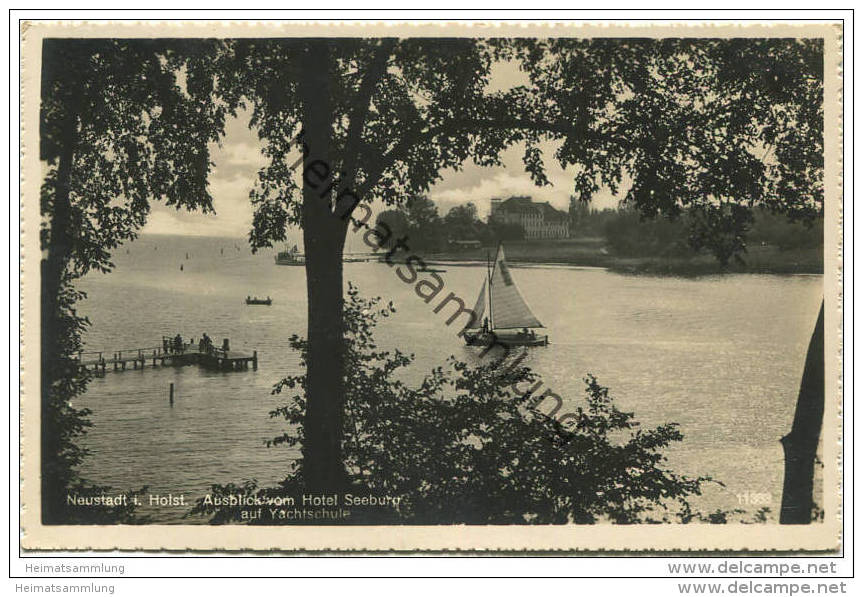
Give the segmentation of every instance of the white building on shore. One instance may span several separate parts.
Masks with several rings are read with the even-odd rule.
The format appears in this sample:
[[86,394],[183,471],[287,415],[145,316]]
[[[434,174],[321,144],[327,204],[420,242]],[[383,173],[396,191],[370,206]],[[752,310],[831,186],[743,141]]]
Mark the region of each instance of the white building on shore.
[[522,225],[525,235],[525,239],[556,239],[569,238],[570,234],[569,223],[569,214],[553,207],[548,202],[536,203],[528,196],[514,196],[505,200],[499,199],[491,199],[490,219],[502,223]]

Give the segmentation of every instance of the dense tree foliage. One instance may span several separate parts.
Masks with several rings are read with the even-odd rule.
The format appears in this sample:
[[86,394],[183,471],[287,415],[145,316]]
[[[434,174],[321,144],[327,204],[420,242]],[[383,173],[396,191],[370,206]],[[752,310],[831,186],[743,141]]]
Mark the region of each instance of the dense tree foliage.
[[479,219],[476,205],[472,202],[468,202],[464,204],[452,207],[447,213],[444,218],[447,234],[449,240],[474,240],[479,238],[482,228],[482,223]]
[[[43,82],[42,154],[52,167],[42,193],[43,212],[49,221],[44,238],[43,296],[59,297],[69,280],[93,267],[108,268],[110,249],[137,230],[147,213],[147,198],[163,198],[173,205],[208,209],[206,142],[217,139],[225,115],[236,104],[247,104],[268,160],[251,195],[255,211],[251,241],[254,248],[284,240],[287,224],[303,226],[308,287],[308,405],[304,420],[305,481],[313,489],[339,488],[349,481],[342,454],[346,394],[342,253],[349,224],[366,225],[362,212],[374,198],[393,206],[423,195],[445,172],[471,160],[478,165],[499,165],[505,148],[521,147],[525,169],[537,185],[547,184],[546,160],[577,167],[572,185],[579,198],[587,201],[602,185],[616,191],[625,175],[634,181],[624,200],[647,217],[693,214],[692,242],[728,258],[742,249],[742,238],[755,205],[807,222],[819,215],[823,199],[822,42],[817,39],[320,39],[245,39],[228,42],[178,42],[173,48],[160,41],[64,42]],[[43,373],[43,393],[43,412],[56,411],[79,388],[53,389],[59,379],[70,379],[67,339],[43,338]],[[528,82],[499,90],[489,87],[494,64],[517,63]],[[61,310],[71,308],[50,297],[43,306],[43,329],[63,331]],[[304,157],[301,184],[293,174],[293,155],[301,148]],[[43,428],[43,441],[69,436]],[[557,144],[553,157],[543,155],[544,141]],[[58,446],[45,445],[42,454],[59,454]]]
[[407,238],[406,243],[414,250],[426,252],[433,252],[445,248],[448,234],[436,204],[426,196],[418,196],[394,208],[385,210],[379,213],[376,220],[376,225],[382,223],[393,231],[385,245],[393,245],[401,238]]
[[[382,351],[373,336],[376,319],[393,314],[393,304],[380,308],[378,299],[364,300],[352,286],[345,309],[346,348],[346,431],[342,446],[351,492],[402,497],[398,509],[371,508],[354,512],[348,523],[392,522],[418,524],[545,524],[692,520],[695,516],[686,498],[699,494],[706,477],[692,479],[667,471],[663,450],[683,437],[674,423],[643,430],[631,413],[619,411],[608,392],[591,376],[587,376],[585,394],[565,422],[549,416],[541,398],[517,390],[536,386],[537,377],[526,368],[493,362],[475,368],[451,358],[445,366],[437,367],[417,385],[405,384],[400,371],[411,364],[413,358],[399,351]],[[272,417],[284,418],[289,428],[267,444],[296,447],[304,441],[304,419],[308,402],[306,373],[282,379],[273,392],[293,392],[286,404],[270,413]],[[213,496],[245,495],[266,501],[281,496],[299,497],[303,492],[306,463],[296,462],[293,473],[276,487],[261,488],[253,481],[211,487]],[[242,522],[249,506],[213,506],[200,501],[193,512],[210,516],[213,523]],[[309,342],[294,335],[290,342],[307,364]],[[273,524],[294,522],[273,516],[266,507],[255,523]]]
[[492,220],[485,222],[479,218],[476,205],[471,202],[453,207],[441,218],[436,203],[425,197],[421,197],[379,213],[376,220],[376,227],[384,226],[392,232],[384,246],[395,246],[399,238],[407,238],[406,243],[414,250],[432,253],[453,248],[453,241],[478,241],[487,246],[494,246],[500,241],[523,240],[525,231],[519,224],[503,223]]
[[[697,226],[690,221],[700,213],[684,211],[677,219],[646,219],[635,210],[630,208],[596,210],[578,201],[577,208],[571,211],[572,233],[575,237],[604,237],[609,247],[615,254],[625,256],[657,256],[662,257],[692,255],[697,250],[689,238]],[[820,249],[823,244],[823,217],[813,218],[811,224],[789,221],[786,217],[762,208],[756,208],[751,211],[751,224],[746,227],[742,251],[734,256],[744,261],[749,248],[769,246],[782,250],[799,249]],[[707,249],[721,262],[719,247],[714,245]]]
[[[603,185],[615,192],[626,174],[634,182],[625,199],[645,216],[676,216],[684,209],[699,211],[692,239],[699,244],[721,243],[721,254],[741,249],[737,239],[748,221],[748,209],[759,204],[794,218],[811,219],[819,212],[822,200],[822,40],[810,39],[470,39],[401,38],[397,39],[287,39],[237,40],[232,46],[231,67],[223,76],[252,107],[252,123],[264,141],[270,163],[261,170],[252,198],[256,210],[251,240],[255,248],[285,239],[285,224],[302,225],[307,262],[310,368],[305,457],[310,459],[308,481],[316,489],[338,488],[346,481],[340,449],[344,418],[343,287],[342,252],[350,220],[365,226],[373,198],[391,206],[425,194],[447,169],[457,169],[468,160],[483,166],[500,164],[504,149],[522,147],[525,170],[537,185],[547,184],[546,159],[554,159],[561,167],[577,166],[573,183],[576,194],[586,201]],[[493,66],[501,62],[516,63],[529,81],[503,89],[490,88]],[[305,156],[301,187],[292,175],[290,156],[300,145]],[[554,156],[543,156],[543,141],[558,144]]]
[[86,390],[88,379],[75,360],[87,322],[74,310],[83,293],[74,289],[74,281],[93,270],[104,272],[111,270],[111,251],[124,241],[134,238],[148,216],[150,200],[163,200],[169,205],[207,211],[213,209],[206,181],[211,166],[207,146],[219,136],[229,109],[213,100],[216,65],[211,61],[220,42],[166,42],[159,40],[72,40],[48,39],[44,41],[41,89],[40,157],[48,165],[39,202],[42,216],[41,309],[41,449],[42,515],[43,523],[104,522],[112,517],[128,521],[129,511],[69,506],[66,495],[99,495],[105,488],[91,486],[79,477],[78,467],[87,453],[75,443],[89,426],[88,410],[73,408],[71,400]]

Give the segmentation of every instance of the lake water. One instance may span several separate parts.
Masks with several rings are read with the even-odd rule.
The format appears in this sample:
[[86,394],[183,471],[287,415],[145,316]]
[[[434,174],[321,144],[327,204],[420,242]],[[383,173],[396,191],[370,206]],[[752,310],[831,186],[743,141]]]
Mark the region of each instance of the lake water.
[[[583,375],[592,373],[607,387],[621,409],[634,411],[644,426],[677,421],[686,439],[668,451],[668,466],[679,473],[714,476],[726,487],[712,486],[696,503],[702,510],[734,509],[742,492],[770,494],[773,519],[777,518],[781,495],[783,456],[779,438],[789,430],[807,346],[822,298],[822,276],[732,275],[691,279],[621,275],[598,269],[557,266],[514,267],[513,275],[528,303],[548,329],[551,345],[532,349],[524,363],[542,375],[545,385],[573,403],[583,395]],[[275,266],[271,250],[253,256],[243,240],[146,236],[117,251],[115,272],[89,275],[79,286],[89,294],[79,310],[93,322],[85,337],[87,350],[114,350],[160,345],[163,334],[199,338],[204,331],[218,344],[228,337],[234,350],[258,350],[260,369],[218,373],[193,366],[111,372],[95,380],[74,406],[91,408],[93,425],[83,443],[92,451],[82,471],[89,480],[123,490],[148,485],[150,493],[183,493],[189,501],[207,493],[209,485],[253,478],[268,486],[283,478],[297,453],[285,448],[266,448],[263,442],[284,430],[284,421],[268,419],[267,412],[286,399],[269,395],[272,385],[285,375],[298,372],[298,358],[287,345],[291,333],[306,334],[305,268]],[[427,304],[384,263],[347,263],[344,274],[366,294],[394,301],[398,314],[379,325],[379,344],[416,353],[416,363],[409,375],[416,379],[451,355],[474,361],[478,349],[466,347],[445,322],[450,310],[433,314],[437,301]],[[473,304],[486,271],[483,266],[442,266],[446,288]],[[202,522],[181,517],[183,508],[143,508],[159,522]],[[272,307],[244,305],[246,295],[272,296]],[[168,405],[168,384],[175,384],[175,404]]]

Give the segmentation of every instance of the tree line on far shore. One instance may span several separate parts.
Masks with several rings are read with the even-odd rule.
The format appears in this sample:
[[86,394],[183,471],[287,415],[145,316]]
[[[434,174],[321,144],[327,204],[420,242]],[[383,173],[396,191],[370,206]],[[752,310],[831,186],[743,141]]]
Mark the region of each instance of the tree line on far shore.
[[709,251],[723,266],[750,247],[774,247],[780,250],[820,249],[823,245],[823,215],[806,222],[793,222],[783,215],[757,208],[751,211],[742,232],[718,229],[708,230],[699,213],[688,211],[673,219],[664,218],[646,219],[635,210],[627,207],[600,210],[573,199],[570,206],[570,230],[572,238],[603,237],[608,247],[614,254],[622,256],[671,257],[688,257],[701,250]]
[[498,222],[491,219],[483,220],[479,217],[476,205],[472,201],[453,207],[442,217],[436,203],[427,197],[421,196],[394,208],[383,211],[377,216],[377,225],[385,224],[392,232],[389,243],[394,245],[400,237],[409,237],[411,248],[427,251],[444,251],[455,241],[479,241],[484,245],[492,245],[500,241],[515,241],[524,239],[524,230],[521,225]]
[[[772,213],[765,209],[755,209],[748,214],[742,230],[723,230],[705,226],[699,214],[685,210],[675,218],[646,219],[636,209],[623,205],[616,208],[596,209],[572,196],[569,208],[571,238],[603,238],[612,253],[623,256],[686,257],[701,249],[709,250],[723,265],[747,247],[768,246],[782,250],[817,249],[823,245],[823,216],[807,222],[791,222],[785,215]],[[429,251],[443,251],[453,246],[455,241],[478,241],[484,246],[492,246],[500,242],[525,240],[525,232],[520,224],[498,222],[491,218],[480,219],[476,203],[470,202],[452,208],[442,216],[436,203],[427,197],[421,196],[400,206],[383,211],[377,217],[377,224],[385,224],[393,233],[389,242],[393,244],[407,235],[413,248]]]

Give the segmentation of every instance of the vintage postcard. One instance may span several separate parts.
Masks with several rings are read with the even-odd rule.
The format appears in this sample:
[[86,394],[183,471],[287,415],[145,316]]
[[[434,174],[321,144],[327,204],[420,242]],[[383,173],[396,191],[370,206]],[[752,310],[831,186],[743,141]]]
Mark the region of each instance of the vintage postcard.
[[842,540],[842,23],[524,23],[48,22],[22,22],[21,225],[22,235],[21,546],[27,550],[287,550],[577,552],[738,551],[838,551]]

